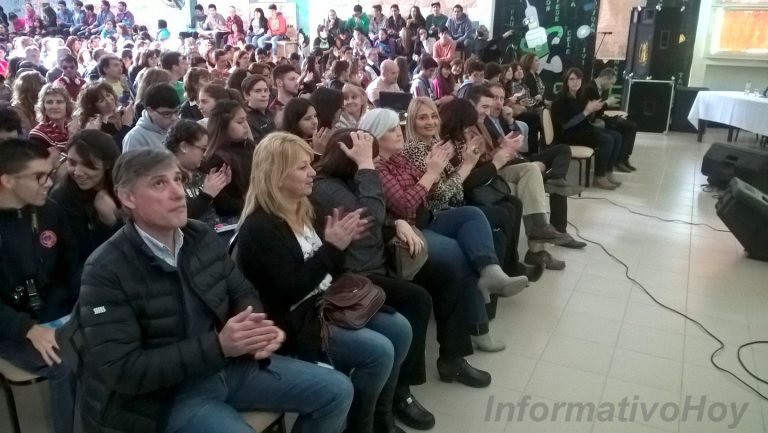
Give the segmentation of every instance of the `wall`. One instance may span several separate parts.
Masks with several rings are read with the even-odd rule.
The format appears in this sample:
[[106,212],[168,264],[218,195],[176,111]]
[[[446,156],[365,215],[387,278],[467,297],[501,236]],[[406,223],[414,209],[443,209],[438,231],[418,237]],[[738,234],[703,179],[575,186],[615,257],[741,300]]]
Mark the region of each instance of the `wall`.
[[746,81],[752,82],[753,86],[763,89],[768,85],[768,60],[727,59],[707,57],[707,41],[712,31],[712,8],[713,0],[701,0],[694,52],[690,75],[689,86],[708,87],[713,90],[744,90]]

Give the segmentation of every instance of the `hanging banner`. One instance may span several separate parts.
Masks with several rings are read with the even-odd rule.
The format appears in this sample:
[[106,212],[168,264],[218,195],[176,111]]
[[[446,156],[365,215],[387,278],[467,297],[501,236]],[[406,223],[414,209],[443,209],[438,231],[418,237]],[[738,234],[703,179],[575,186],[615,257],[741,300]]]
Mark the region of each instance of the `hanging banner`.
[[497,1],[494,28],[494,33],[498,35],[510,30],[514,31],[513,40],[518,58],[527,53],[535,53],[539,59],[541,66],[540,74],[547,88],[547,94],[551,96],[554,91],[554,84],[562,82],[562,73],[570,67],[579,67],[588,75],[591,69],[594,56],[598,10],[597,0],[514,0],[509,2]]

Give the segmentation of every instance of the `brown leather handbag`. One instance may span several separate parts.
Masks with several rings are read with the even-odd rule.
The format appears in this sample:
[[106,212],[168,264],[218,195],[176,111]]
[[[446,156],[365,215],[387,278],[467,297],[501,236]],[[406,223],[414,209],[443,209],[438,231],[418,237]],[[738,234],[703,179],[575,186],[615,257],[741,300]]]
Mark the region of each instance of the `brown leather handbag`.
[[367,278],[361,275],[346,272],[337,278],[318,300],[320,318],[324,328],[330,324],[349,329],[359,329],[365,326],[368,322],[384,303],[386,297],[382,288],[374,284]]

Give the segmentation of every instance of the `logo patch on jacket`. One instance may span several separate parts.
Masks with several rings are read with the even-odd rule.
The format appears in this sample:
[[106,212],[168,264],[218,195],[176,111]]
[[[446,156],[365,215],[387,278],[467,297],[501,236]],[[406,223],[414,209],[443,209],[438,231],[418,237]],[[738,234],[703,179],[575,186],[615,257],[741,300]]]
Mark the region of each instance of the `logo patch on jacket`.
[[43,247],[48,248],[53,248],[56,244],[58,239],[56,234],[50,230],[44,230],[40,235],[40,242]]

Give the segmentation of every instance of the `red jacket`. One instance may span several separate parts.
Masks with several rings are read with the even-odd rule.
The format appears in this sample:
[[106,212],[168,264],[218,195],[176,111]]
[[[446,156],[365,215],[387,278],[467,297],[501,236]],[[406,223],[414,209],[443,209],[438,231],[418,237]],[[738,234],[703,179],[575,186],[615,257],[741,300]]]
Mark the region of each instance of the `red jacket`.
[[269,30],[273,36],[278,35],[282,35],[280,36],[286,35],[287,31],[287,26],[286,21],[284,17],[281,13],[278,13],[275,19],[269,19],[268,24]]

